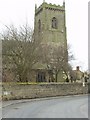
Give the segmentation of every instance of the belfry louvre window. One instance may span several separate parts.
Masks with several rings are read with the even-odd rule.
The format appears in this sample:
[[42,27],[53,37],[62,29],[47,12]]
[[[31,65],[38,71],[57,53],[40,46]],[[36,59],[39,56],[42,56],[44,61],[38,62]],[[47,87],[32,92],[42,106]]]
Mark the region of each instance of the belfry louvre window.
[[39,18],[38,25],[38,30],[40,33],[41,29],[41,20]]
[[54,16],[52,19],[52,28],[57,29],[57,20]]

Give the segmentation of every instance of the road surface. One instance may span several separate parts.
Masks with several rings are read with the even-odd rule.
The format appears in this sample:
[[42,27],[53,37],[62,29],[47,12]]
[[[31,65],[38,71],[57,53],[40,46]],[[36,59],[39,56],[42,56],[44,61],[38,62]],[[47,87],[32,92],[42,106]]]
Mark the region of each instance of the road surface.
[[42,100],[30,102],[14,104],[15,105],[10,105],[8,106],[3,108],[2,113],[2,117],[5,118],[88,118],[88,96],[86,95],[82,96],[74,96],[62,97],[54,98],[46,100]]

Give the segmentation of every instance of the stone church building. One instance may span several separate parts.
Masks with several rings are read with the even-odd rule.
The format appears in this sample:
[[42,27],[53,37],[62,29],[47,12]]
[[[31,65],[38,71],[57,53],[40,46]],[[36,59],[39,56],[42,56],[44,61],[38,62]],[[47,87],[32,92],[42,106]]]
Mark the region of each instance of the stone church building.
[[45,2],[43,2],[41,6],[38,9],[36,5],[35,7],[35,21],[34,26],[35,26],[34,28],[36,39],[39,38],[37,39],[42,39],[42,42],[47,43],[51,43],[49,44],[53,43],[56,44],[60,43],[66,46],[67,45],[66,38],[66,32],[65,17],[65,3],[63,3],[63,6],[48,4]]
[[[62,44],[66,49],[67,47],[66,30],[65,13],[65,3],[64,1],[62,6],[53,4],[49,3],[51,4],[49,4],[45,2],[43,2],[37,9],[37,5],[35,5],[35,10],[34,27],[34,35],[36,40],[41,40],[42,44],[49,45],[49,44],[53,46],[51,47],[56,46]],[[47,71],[47,69],[43,67],[44,68],[38,67],[36,71],[36,77],[35,75],[36,81],[43,82],[47,81],[47,83],[50,79],[49,80],[50,73],[49,75],[50,71]]]

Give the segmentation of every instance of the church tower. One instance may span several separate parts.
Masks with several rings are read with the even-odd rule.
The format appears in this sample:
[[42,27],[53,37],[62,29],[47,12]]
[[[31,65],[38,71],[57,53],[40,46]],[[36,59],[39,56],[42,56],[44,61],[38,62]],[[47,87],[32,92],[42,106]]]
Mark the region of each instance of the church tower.
[[[37,5],[35,5],[35,10],[34,27],[34,34],[35,40],[40,41],[40,44],[43,45],[50,45],[52,51],[55,49],[53,49],[54,47],[59,48],[56,46],[63,46],[64,49],[65,47],[66,54],[67,52],[65,59],[66,57],[66,62],[68,62],[68,58],[67,45],[66,32],[65,15],[65,3],[64,1],[62,6],[53,4],[49,3],[51,4],[46,3],[45,0],[44,0],[42,4],[37,8]],[[46,80],[47,81],[46,77],[47,71],[45,74],[45,68],[43,68],[43,71],[41,68],[37,68],[40,70],[37,73],[37,81],[40,81],[41,82]],[[50,52],[49,50],[48,52]],[[49,75],[50,77],[50,74]],[[60,81],[60,78],[59,79]]]
[[35,7],[35,16],[34,27],[34,31],[35,39],[38,40],[42,40],[40,41],[44,44],[59,45],[61,44],[62,45],[66,47],[67,48],[66,30],[65,17],[65,3],[64,1],[62,6],[53,4],[49,3],[51,4],[47,4],[44,0],[43,3],[37,8],[36,4]]

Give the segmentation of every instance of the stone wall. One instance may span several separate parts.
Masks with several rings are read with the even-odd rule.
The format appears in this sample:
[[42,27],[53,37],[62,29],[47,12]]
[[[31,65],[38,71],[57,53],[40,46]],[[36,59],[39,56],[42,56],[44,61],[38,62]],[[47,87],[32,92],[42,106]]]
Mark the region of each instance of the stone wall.
[[82,85],[82,83],[70,83],[72,84],[68,83],[70,84],[66,83],[62,84],[56,83],[58,84],[54,83],[49,83],[45,84],[32,84],[34,85],[30,84],[26,85],[12,84],[8,85],[4,84],[3,87],[3,100],[17,99],[21,99],[24,98],[22,99],[35,98],[47,97],[51,97],[54,96],[52,97],[59,96],[72,95],[83,94],[87,94],[88,92],[88,86],[87,84],[84,88]]

